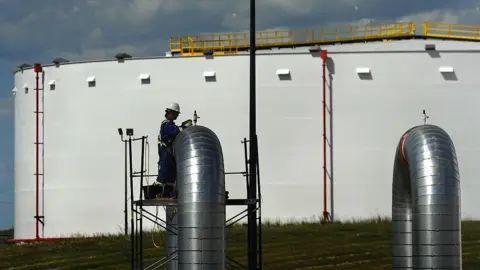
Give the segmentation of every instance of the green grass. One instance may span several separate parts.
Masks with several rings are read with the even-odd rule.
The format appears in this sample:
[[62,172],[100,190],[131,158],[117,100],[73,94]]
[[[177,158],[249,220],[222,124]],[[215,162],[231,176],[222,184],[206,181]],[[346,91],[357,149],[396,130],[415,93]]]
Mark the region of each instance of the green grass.
[[[319,223],[309,222],[291,224],[267,223],[263,225],[263,257],[265,270],[299,269],[356,269],[360,270],[391,269],[390,262],[391,249],[390,244],[390,224],[388,220],[380,219],[334,223],[323,225]],[[0,269],[119,269],[129,269],[129,238],[125,236],[101,236],[95,239],[84,239],[70,241],[0,246]],[[463,239],[463,269],[480,269],[480,221],[464,221],[462,225]],[[237,226],[229,229],[228,255],[243,263],[246,263],[246,226]],[[152,234],[148,233],[145,237],[145,266],[164,255],[164,248],[155,248],[152,242]],[[155,241],[163,245],[164,239],[160,233],[154,233]]]

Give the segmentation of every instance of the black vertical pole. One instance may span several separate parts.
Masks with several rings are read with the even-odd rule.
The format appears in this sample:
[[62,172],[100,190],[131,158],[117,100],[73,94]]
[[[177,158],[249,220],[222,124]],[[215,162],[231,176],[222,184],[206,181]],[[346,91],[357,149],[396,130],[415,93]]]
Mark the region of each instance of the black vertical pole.
[[128,208],[127,204],[128,198],[128,159],[127,140],[124,140],[124,147],[125,163],[124,167],[125,173],[124,178],[125,176],[125,181],[124,200],[124,220],[125,234],[127,237],[128,233]]
[[138,244],[139,246],[138,235],[139,226],[138,217],[138,204],[134,204],[134,210],[135,226],[134,235],[134,239],[135,247],[134,245],[135,259],[135,266],[138,270],[139,258],[139,251]]
[[[262,234],[262,222],[261,218],[262,216],[261,203],[262,201],[261,188],[260,169],[258,148],[257,149],[257,178],[256,176],[257,184],[257,198],[259,199],[258,206],[258,213],[257,211],[258,217],[258,261],[259,269],[262,269],[263,264],[263,260],[262,239],[263,239]],[[258,139],[256,135],[256,141],[258,146]]]
[[139,217],[140,221],[140,226],[139,251],[140,253],[139,258],[140,256],[139,261],[140,269],[143,269],[143,207],[142,190],[144,174],[144,170],[145,164],[144,165],[145,149],[145,141],[146,137],[142,135],[141,143],[142,141],[141,154],[141,160],[140,181],[140,197],[139,195],[140,204],[139,202],[140,213]]
[[[250,130],[249,134],[250,140],[250,163],[249,161],[250,169],[250,173],[248,193],[248,199],[256,199],[256,182],[257,160],[256,122],[256,23],[255,0],[250,0],[250,120],[249,118],[250,126]],[[248,270],[257,270],[257,221],[256,204],[248,204]]]
[[242,143],[244,144],[244,152],[245,170],[245,174],[247,193],[248,195],[249,189],[249,182],[250,174],[249,176],[248,158],[248,142],[246,138],[245,137]]
[[130,237],[131,257],[131,270],[135,270],[134,245],[134,217],[133,212],[134,208],[133,191],[133,168],[132,147],[132,139],[130,135],[129,137],[128,143],[129,145],[129,152],[130,182],[130,208],[131,212],[130,223],[131,229],[130,227],[131,233]]

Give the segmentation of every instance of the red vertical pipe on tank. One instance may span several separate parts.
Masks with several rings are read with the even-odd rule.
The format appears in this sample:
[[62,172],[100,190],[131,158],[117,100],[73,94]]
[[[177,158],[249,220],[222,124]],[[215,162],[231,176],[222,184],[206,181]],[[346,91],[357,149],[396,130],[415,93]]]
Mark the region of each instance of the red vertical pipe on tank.
[[326,98],[326,68],[327,50],[320,50],[320,56],[322,60],[322,70],[323,74],[322,78],[323,96],[323,220],[326,221],[328,220],[327,203],[327,149],[326,120],[327,109]]
[[41,64],[36,63],[38,64],[34,64],[34,71],[36,74],[36,109],[35,113],[36,117],[36,138],[35,145],[36,149],[35,168],[36,194],[35,205],[36,235],[36,239],[40,239],[39,232],[39,143],[40,145],[39,136],[39,116],[40,112],[39,105],[40,100],[39,99],[39,91],[40,93],[39,84],[39,73],[42,72],[42,68]]

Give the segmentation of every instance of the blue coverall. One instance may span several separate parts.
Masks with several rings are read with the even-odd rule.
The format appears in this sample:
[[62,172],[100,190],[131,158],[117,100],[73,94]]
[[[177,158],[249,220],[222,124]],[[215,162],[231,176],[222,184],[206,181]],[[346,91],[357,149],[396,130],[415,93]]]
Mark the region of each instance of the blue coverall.
[[175,159],[173,155],[173,142],[178,133],[182,131],[185,127],[176,125],[173,120],[166,119],[162,121],[160,129],[160,134],[158,138],[159,169],[157,178],[157,182],[164,184],[170,184],[176,182],[176,163]]

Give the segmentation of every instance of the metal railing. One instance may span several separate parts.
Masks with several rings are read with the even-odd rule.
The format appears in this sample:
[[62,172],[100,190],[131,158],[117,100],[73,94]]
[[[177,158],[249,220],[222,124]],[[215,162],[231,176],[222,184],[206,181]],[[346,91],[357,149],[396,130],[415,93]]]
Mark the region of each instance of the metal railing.
[[[415,33],[415,24],[411,22],[401,22],[399,23],[371,24],[307,29],[291,30],[278,30],[258,31],[256,34],[256,45],[258,48],[291,46],[299,46],[311,44],[317,44],[337,42],[345,42],[361,40],[387,39],[395,37],[402,37],[413,36]],[[172,53],[180,53],[184,55],[189,55],[202,54],[207,50],[212,50],[214,54],[225,54],[236,53],[242,49],[247,49],[249,46],[249,33],[217,33],[204,35],[171,37],[170,40],[170,49]]]
[[430,22],[423,22],[423,36],[450,39],[476,40],[480,40],[480,26],[472,25],[453,24]]
[[[311,44],[323,44],[330,43],[389,39],[415,36],[416,26],[414,22],[399,22],[393,23],[371,24],[303,29],[287,30],[283,29],[277,30],[258,31],[256,34],[256,46],[259,48],[264,48],[294,46],[303,46]],[[170,37],[170,51],[173,53],[179,53],[183,55],[202,55],[205,51],[210,50],[214,54],[232,54],[249,47],[249,33],[243,32],[237,33],[220,33],[191,36]],[[431,37],[449,39],[480,40],[480,26],[470,25],[451,24],[431,22],[425,22],[421,24],[422,28],[422,35],[425,37]]]

